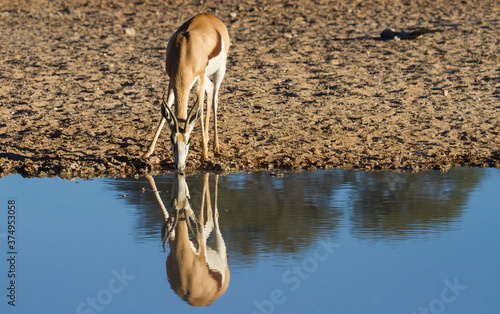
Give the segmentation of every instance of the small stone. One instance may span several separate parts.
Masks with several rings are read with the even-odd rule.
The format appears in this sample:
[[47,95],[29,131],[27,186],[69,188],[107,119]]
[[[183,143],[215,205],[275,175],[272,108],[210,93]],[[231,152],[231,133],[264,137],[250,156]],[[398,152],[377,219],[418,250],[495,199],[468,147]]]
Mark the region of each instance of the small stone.
[[129,36],[135,36],[136,34],[136,30],[133,28],[125,28],[125,34]]

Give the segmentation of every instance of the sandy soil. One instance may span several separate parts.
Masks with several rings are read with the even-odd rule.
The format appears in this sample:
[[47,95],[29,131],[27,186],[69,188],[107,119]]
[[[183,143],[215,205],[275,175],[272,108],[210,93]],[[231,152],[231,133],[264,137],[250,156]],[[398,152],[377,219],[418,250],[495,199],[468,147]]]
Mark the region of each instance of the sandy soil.
[[[227,73],[221,89],[219,123],[222,155],[201,163],[199,126],[195,129],[188,164],[191,169],[213,169],[227,171],[267,169],[312,169],[337,167],[373,170],[444,170],[456,165],[500,167],[500,17],[500,2],[495,0],[473,1],[393,1],[389,0],[337,1],[316,0],[312,1],[163,1],[159,0],[117,1],[78,0],[64,1],[29,1],[17,6],[13,1],[0,0],[0,174],[17,172],[27,176],[90,176],[140,173],[174,169],[167,129],[163,132],[154,155],[147,162],[139,159],[148,146],[160,118],[158,103],[168,81],[164,69],[165,47],[170,36],[185,20],[200,12],[211,12],[226,23],[232,40]],[[414,40],[380,40],[381,31],[389,27],[400,31],[423,27],[443,30]]]

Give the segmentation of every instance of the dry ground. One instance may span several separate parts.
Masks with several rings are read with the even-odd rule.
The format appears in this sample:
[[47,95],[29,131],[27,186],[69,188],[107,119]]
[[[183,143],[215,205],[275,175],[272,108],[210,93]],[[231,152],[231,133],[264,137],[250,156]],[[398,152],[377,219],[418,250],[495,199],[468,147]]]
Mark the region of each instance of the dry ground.
[[[495,0],[475,1],[398,1],[394,0],[342,1],[171,1],[147,0],[125,1],[26,1],[22,4],[0,0],[0,174],[17,172],[27,176],[95,176],[105,174],[124,174],[173,169],[167,129],[163,133],[153,157],[148,162],[138,159],[148,146],[160,117],[157,103],[168,82],[164,69],[165,47],[170,36],[185,20],[200,12],[210,12],[226,22],[232,41],[227,73],[221,89],[219,120],[222,155],[204,163],[200,162],[200,131],[196,128],[188,164],[191,169],[214,169],[226,171],[278,168],[292,169],[343,168],[412,170],[445,169],[458,164],[500,167],[500,56],[500,2]],[[421,27],[443,30],[415,40],[379,40],[380,31],[390,27],[400,31]]]

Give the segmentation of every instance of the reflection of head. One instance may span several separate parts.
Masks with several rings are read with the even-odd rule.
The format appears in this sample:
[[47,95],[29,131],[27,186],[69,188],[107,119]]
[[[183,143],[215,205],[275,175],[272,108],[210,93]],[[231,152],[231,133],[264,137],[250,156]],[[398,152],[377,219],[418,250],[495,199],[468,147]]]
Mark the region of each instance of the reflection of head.
[[[174,185],[172,199],[172,209],[162,229],[162,239],[169,242],[170,252],[166,262],[166,271],[171,288],[184,300],[193,306],[209,306],[223,294],[228,288],[230,274],[227,264],[226,248],[219,228],[217,207],[212,211],[208,186],[208,174],[204,175],[203,197],[199,219],[193,213],[189,200],[189,190],[184,176],[177,176]],[[214,231],[213,248],[207,247],[206,241],[212,230]],[[206,202],[207,220],[205,224],[203,215]]]

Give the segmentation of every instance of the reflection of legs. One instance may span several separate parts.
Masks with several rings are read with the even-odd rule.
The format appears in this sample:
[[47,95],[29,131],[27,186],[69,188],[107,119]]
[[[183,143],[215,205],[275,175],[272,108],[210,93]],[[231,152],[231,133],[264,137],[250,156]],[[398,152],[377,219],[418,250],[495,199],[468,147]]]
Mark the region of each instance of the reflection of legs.
[[206,241],[210,235],[213,229],[214,224],[214,220],[212,216],[212,208],[210,196],[209,181],[209,173],[205,173],[204,175],[203,173],[203,187],[202,206],[203,208],[204,202],[206,199],[207,207],[207,222],[205,226],[203,226],[204,231],[204,235],[203,240]]
[[155,194],[155,196],[162,210],[164,217],[165,222],[162,229],[163,248],[165,252],[165,247],[166,243],[169,239],[175,241],[175,224],[176,226],[178,216],[176,212],[172,218],[169,214],[160,196],[153,177],[149,175],[145,175],[150,184]]
[[155,194],[157,200],[162,210],[164,217],[165,221],[167,221],[169,217],[169,215],[167,209],[166,209],[157,189],[155,182],[153,177],[149,175],[146,175],[146,177],[150,184]]
[[218,219],[219,217],[217,205],[218,185],[218,180],[219,176],[217,173],[215,176],[215,193],[214,208],[215,206],[214,215],[215,228],[214,233],[214,249],[223,260],[226,261],[226,247],[222,235],[220,231]]
[[[206,240],[204,226],[204,211],[205,201],[203,196],[202,198],[199,216],[199,223],[196,236],[196,241],[198,242],[199,248],[199,253],[203,255],[204,256],[206,256]],[[205,187],[204,185],[202,194],[204,195],[205,193]],[[204,132],[202,129],[202,133]]]

